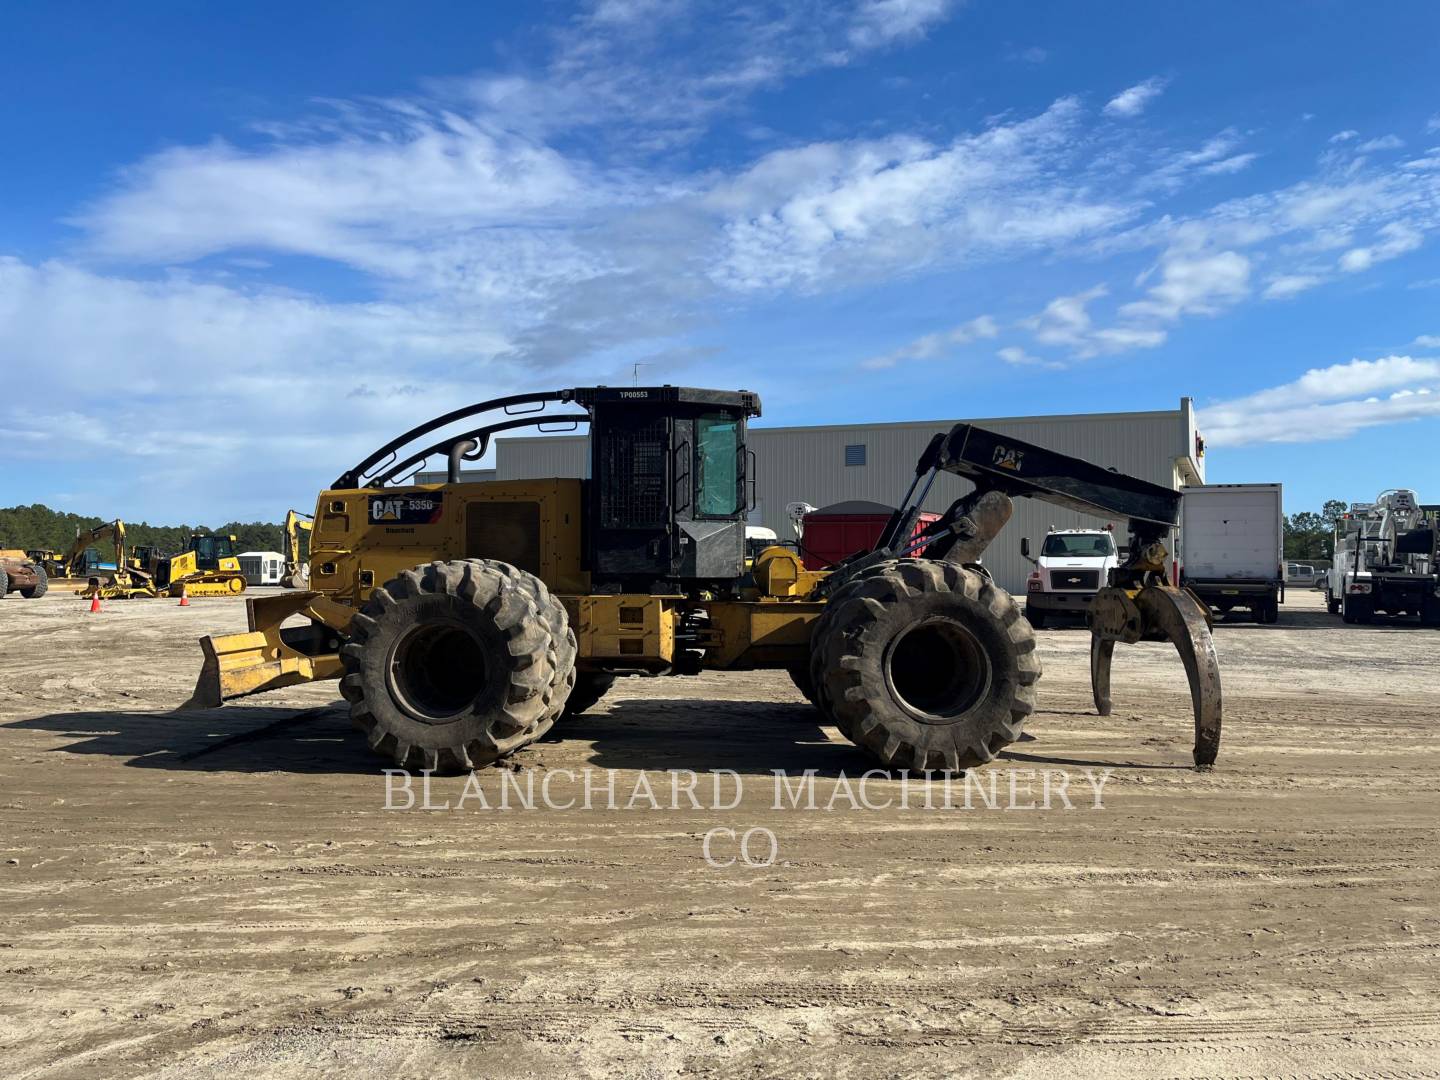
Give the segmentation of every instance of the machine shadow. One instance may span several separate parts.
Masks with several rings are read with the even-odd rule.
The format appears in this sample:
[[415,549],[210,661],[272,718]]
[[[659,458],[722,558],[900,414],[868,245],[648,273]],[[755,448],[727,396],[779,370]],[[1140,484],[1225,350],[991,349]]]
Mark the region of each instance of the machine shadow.
[[303,711],[295,708],[235,705],[213,710],[178,710],[166,713],[91,710],[51,714],[7,723],[5,728],[51,731],[71,740],[52,749],[78,755],[100,755],[125,758],[129,767],[191,772],[281,772],[301,774],[377,773],[384,764],[352,729],[343,701]]
[[[857,776],[882,767],[865,749],[827,737],[818,712],[806,703],[620,698],[594,711],[559,722],[546,735],[508,760],[517,766],[558,765],[549,752],[574,753],[578,759],[565,766],[656,771],[688,769],[697,773],[729,769],[741,775],[771,775],[775,769],[796,775],[812,768],[820,777]],[[344,702],[308,709],[237,705],[215,710],[179,710],[166,713],[91,710],[52,714],[10,722],[4,728],[53,732],[67,740],[52,749],[70,754],[121,757],[127,767],[190,772],[376,775],[391,763],[375,755],[351,726]],[[1127,769],[1185,768],[1128,761],[1050,757],[1020,750],[1037,742],[1029,733],[996,761]]]
[[821,714],[810,704],[742,701],[704,701],[644,698],[616,700],[609,708],[562,721],[535,745],[537,749],[576,738],[591,742],[594,756],[588,765],[597,768],[710,771],[728,769],[741,774],[771,774],[774,769],[795,773],[814,768],[819,776],[856,775],[880,766],[867,752],[851,744],[831,741],[821,727]]

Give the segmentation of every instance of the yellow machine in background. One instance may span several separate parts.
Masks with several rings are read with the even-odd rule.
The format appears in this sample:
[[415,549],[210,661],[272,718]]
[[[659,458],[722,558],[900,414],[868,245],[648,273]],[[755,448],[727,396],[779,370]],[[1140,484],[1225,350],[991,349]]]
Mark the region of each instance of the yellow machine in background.
[[[125,544],[126,525],[118,519],[89,530],[80,532],[69,549],[57,558],[62,577],[87,576],[87,586],[80,594],[87,597],[98,596],[107,599],[124,599],[159,596],[153,573],[136,566]],[[113,567],[97,567],[86,573],[85,552],[92,547],[99,548],[103,543],[111,547]]]
[[235,549],[236,537],[200,534],[190,536],[187,552],[160,560],[156,580],[159,586],[168,590],[170,596],[179,596],[182,590],[190,597],[238,595],[244,591],[246,583]]
[[[310,577],[308,555],[310,547],[309,538],[313,529],[313,515],[292,509],[287,511],[284,526],[286,549],[285,571],[278,584],[285,588],[308,588]],[[303,532],[307,538],[302,550],[301,536]]]

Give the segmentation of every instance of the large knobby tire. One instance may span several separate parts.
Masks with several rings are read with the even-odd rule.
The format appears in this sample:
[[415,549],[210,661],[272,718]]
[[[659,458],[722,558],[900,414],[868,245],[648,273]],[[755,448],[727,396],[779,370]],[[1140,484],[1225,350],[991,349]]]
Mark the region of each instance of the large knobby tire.
[[402,767],[456,772],[487,764],[535,740],[554,722],[550,707],[555,678],[556,652],[547,621],[535,602],[537,590],[516,584],[514,567],[481,559],[432,563],[405,571],[375,591],[351,622],[349,641],[340,651],[347,670],[340,687],[356,726],[366,732],[370,746]]
[[616,679],[615,675],[607,672],[581,671],[576,674],[576,678],[562,713],[564,718],[569,719],[584,713],[595,705],[612,687]]
[[537,735],[545,732],[564,714],[567,701],[571,696],[577,680],[576,664],[578,645],[564,606],[538,577],[506,563],[486,559],[487,564],[493,567],[514,585],[530,595],[549,630],[555,651],[555,667],[551,685],[546,692],[548,714]]
[[0,568],[0,599],[2,599],[8,594],[9,588],[9,574],[4,570]]
[[37,563],[32,566],[37,579],[35,584],[18,590],[25,599],[33,599],[43,597],[48,590],[48,578],[43,566]]
[[1041,672],[1032,631],[1008,593],[977,572],[943,561],[908,559],[886,563],[841,591],[828,607],[815,640],[820,655],[814,669],[823,684],[823,700],[843,733],[891,767],[955,772],[992,760],[1002,748],[1020,738],[1023,721],[1034,709],[1036,684]]

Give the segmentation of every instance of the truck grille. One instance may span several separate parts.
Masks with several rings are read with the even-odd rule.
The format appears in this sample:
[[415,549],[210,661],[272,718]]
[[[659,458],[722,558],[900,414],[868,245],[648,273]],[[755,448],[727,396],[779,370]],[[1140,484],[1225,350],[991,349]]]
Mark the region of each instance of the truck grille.
[[1099,571],[1094,569],[1055,569],[1050,572],[1052,588],[1057,591],[1093,591],[1099,588]]

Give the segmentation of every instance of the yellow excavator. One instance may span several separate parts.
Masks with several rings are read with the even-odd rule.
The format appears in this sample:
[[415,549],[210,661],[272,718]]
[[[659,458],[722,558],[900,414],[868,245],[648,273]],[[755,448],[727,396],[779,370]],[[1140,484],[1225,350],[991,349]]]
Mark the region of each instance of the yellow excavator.
[[[313,529],[313,515],[292,509],[287,511],[284,525],[286,548],[285,571],[279,582],[281,587],[305,589],[309,587],[310,576],[308,556],[309,548],[309,537]],[[307,537],[302,550],[301,533]]]
[[[126,530],[124,522],[118,519],[94,528],[80,532],[69,549],[56,558],[62,577],[88,577],[87,587],[79,594],[86,597],[98,596],[106,599],[146,597],[154,597],[160,594],[152,573],[135,565],[135,560],[127,551],[125,542]],[[86,551],[107,543],[113,552],[111,564],[92,565],[86,558]]]

